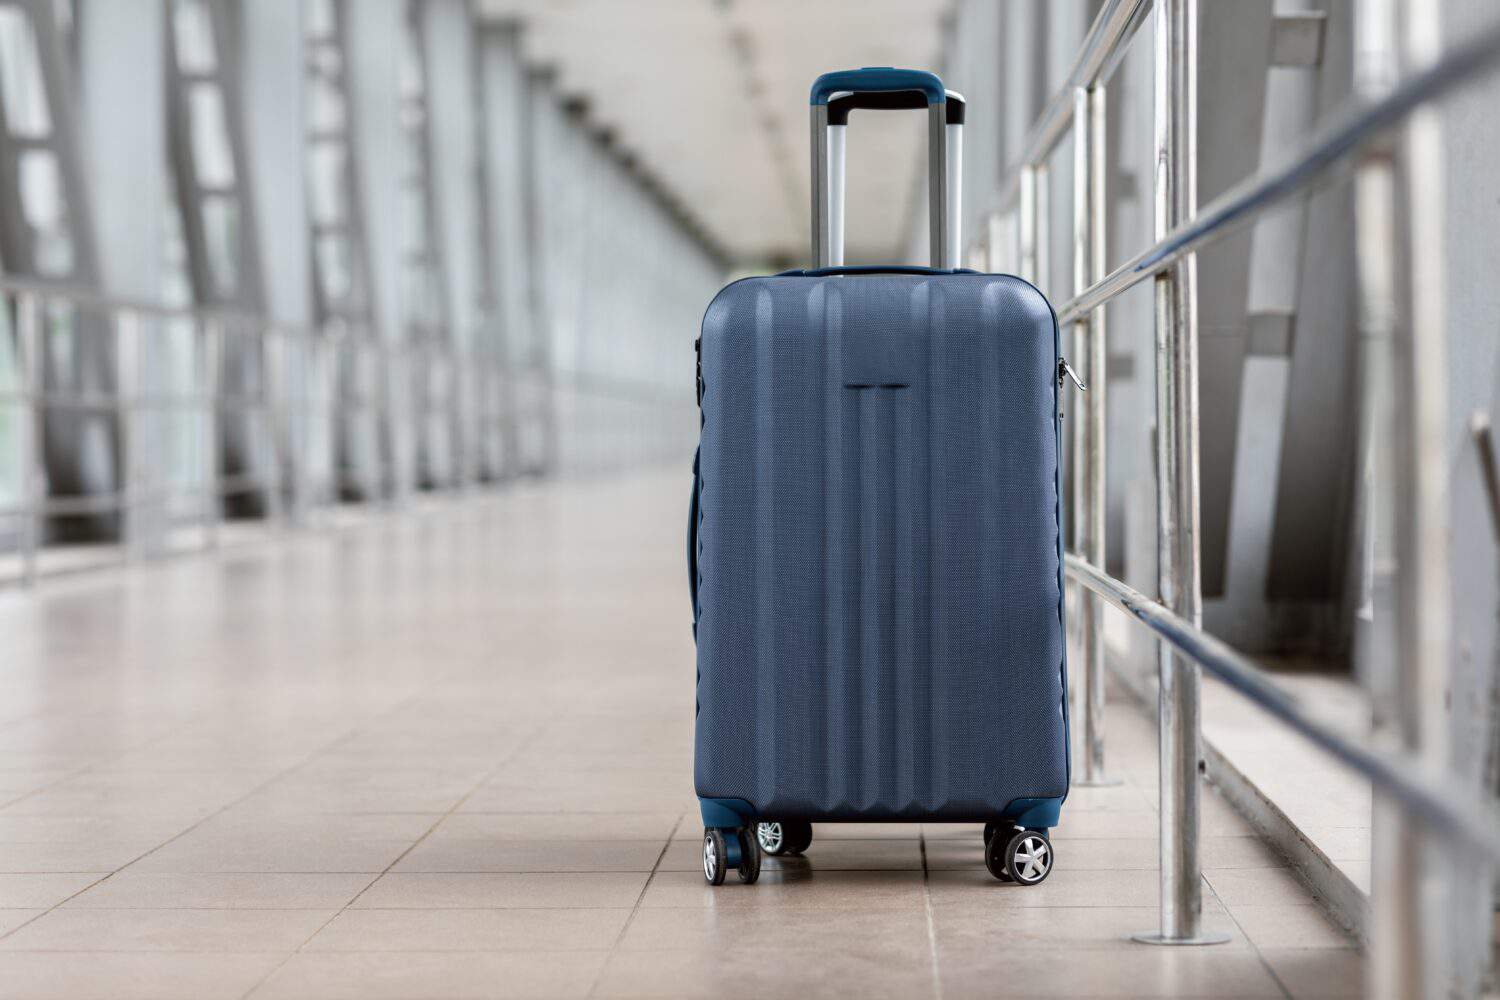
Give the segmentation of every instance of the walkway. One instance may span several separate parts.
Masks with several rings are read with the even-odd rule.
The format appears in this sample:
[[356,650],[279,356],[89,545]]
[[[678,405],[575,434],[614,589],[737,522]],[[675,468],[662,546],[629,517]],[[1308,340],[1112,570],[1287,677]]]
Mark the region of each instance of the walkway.
[[707,889],[698,870],[699,828],[691,785],[692,656],[683,561],[686,474],[620,481],[530,488],[353,530],[43,583],[37,592],[0,595],[0,998],[354,998],[602,996],[1349,996],[1358,994],[1361,959],[1281,864],[1215,796],[1208,795],[1205,835],[1207,925],[1233,934],[1230,946],[1169,951],[1128,944],[1126,935],[1155,926],[1155,740],[1145,720],[1123,708],[1110,719],[1111,754],[1127,784],[1075,793],[1057,835],[1058,869],[1043,886],[1024,891],[987,876],[975,828],[824,827],[805,861],[768,864],[759,886]]

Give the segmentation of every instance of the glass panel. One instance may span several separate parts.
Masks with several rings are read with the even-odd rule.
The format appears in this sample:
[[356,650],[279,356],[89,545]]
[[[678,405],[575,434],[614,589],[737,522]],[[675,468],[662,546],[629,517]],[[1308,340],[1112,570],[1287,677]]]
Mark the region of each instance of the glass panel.
[[351,289],[351,267],[346,237],[340,234],[330,234],[318,238],[316,245],[317,264],[324,296],[331,302],[341,302],[349,296]]
[[344,189],[347,151],[343,146],[324,143],[313,147],[309,155],[310,182],[309,186],[310,208],[314,224],[333,225],[345,220],[346,193]]
[[173,26],[178,65],[182,71],[192,73],[209,73],[215,69],[217,61],[211,17],[209,10],[203,0],[177,0],[173,9]]
[[28,149],[19,156],[19,190],[22,209],[27,223],[38,231],[53,230],[61,226],[63,219],[63,199],[60,166],[54,153],[47,149]]
[[345,127],[346,117],[345,103],[337,88],[324,76],[309,76],[307,83],[307,109],[309,130],[315,132],[332,132],[341,130]]
[[331,35],[335,31],[337,19],[335,7],[335,0],[308,0],[305,6],[306,28],[309,35],[313,37],[323,37]]
[[210,269],[216,292],[224,296],[232,296],[237,288],[238,269],[239,205],[234,197],[206,197],[201,205]]
[[194,84],[189,92],[189,111],[191,119],[192,142],[195,171],[199,186],[210,189],[219,189],[234,186],[235,174],[223,96],[218,86],[210,83]]
[[0,6],[0,92],[3,96],[5,113],[10,133],[18,137],[43,138],[50,134],[52,125],[32,24],[25,10],[10,6]]

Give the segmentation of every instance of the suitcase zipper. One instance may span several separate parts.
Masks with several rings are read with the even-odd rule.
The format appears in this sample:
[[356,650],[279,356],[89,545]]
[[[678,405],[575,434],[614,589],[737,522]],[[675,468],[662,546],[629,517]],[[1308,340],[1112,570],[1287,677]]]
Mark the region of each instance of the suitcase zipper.
[[1087,387],[1075,370],[1064,356],[1059,358],[1057,375],[1059,390],[1063,387],[1065,379],[1070,378],[1080,391],[1087,391]]
[[1062,390],[1067,379],[1071,378],[1079,391],[1087,391],[1087,387],[1065,357],[1060,356],[1058,361],[1057,374],[1057,415],[1059,420],[1065,419]]

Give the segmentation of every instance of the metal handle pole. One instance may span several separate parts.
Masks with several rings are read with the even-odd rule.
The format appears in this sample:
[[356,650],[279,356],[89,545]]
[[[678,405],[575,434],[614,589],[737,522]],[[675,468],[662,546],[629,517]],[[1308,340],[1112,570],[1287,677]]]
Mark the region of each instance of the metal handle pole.
[[[1199,444],[1196,258],[1190,254],[1155,279],[1158,548],[1158,583],[1162,603],[1195,626],[1201,624],[1201,577],[1199,519]],[[1136,940],[1168,946],[1225,943],[1227,936],[1202,932],[1199,844],[1199,667],[1159,642],[1160,836],[1160,930]],[[1158,239],[1193,216],[1196,206],[1197,0],[1159,0],[1155,5],[1155,232]]]
[[[1102,305],[1074,324],[1076,358],[1085,364],[1085,378],[1090,390],[1081,395],[1073,428],[1074,524],[1075,549],[1093,566],[1105,566],[1106,453],[1105,370],[1106,358],[1105,311]],[[1073,227],[1074,231],[1074,288],[1080,292],[1104,276],[1106,215],[1105,188],[1105,89],[1099,85],[1075,90]],[[1119,784],[1105,774],[1105,677],[1102,599],[1085,588],[1076,588],[1081,656],[1081,767],[1073,784],[1086,787]]]

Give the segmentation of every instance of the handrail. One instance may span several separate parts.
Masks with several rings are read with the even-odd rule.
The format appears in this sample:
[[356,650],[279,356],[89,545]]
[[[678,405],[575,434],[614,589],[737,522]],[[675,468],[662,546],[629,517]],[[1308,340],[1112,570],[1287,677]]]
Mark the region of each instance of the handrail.
[[1280,166],[1250,176],[1198,211],[1195,217],[1057,308],[1058,321],[1063,324],[1086,318],[1088,313],[1131,287],[1163,271],[1188,255],[1251,221],[1259,213],[1307,188],[1334,166],[1388,128],[1400,122],[1412,110],[1489,71],[1500,68],[1500,22],[1452,48],[1441,61],[1395,86],[1385,97],[1372,103],[1357,104],[1336,122],[1314,134]]
[[[1157,634],[1161,685],[1161,932],[1134,938],[1154,944],[1206,944],[1226,938],[1202,932],[1198,848],[1199,670],[1200,666],[1363,777],[1394,802],[1383,836],[1395,843],[1407,821],[1500,863],[1500,811],[1444,773],[1433,754],[1417,755],[1422,742],[1401,731],[1407,753],[1369,749],[1320,723],[1266,677],[1253,662],[1193,624],[1201,611],[1201,549],[1198,542],[1198,467],[1196,251],[1311,187],[1353,154],[1360,154],[1361,240],[1395,241],[1387,216],[1398,203],[1424,192],[1393,189],[1378,137],[1404,123],[1413,111],[1494,70],[1500,62],[1500,20],[1438,53],[1437,17],[1417,0],[1362,0],[1355,75],[1401,66],[1407,75],[1380,88],[1356,87],[1359,97],[1277,163],[1246,178],[1200,210],[1195,204],[1199,0],[1106,0],[1088,31],[1063,87],[1048,102],[990,200],[990,221],[1015,212],[1016,261],[1023,276],[1036,282],[1044,272],[1046,165],[1071,123],[1074,136],[1074,296],[1057,308],[1059,322],[1073,329],[1074,348],[1088,359],[1089,381],[1103,389],[1103,306],[1126,289],[1154,277],[1158,365],[1156,440],[1160,604],[1089,564],[1102,562],[1102,529],[1093,524],[1103,508],[1104,397],[1095,391],[1086,402],[1070,458],[1079,515],[1073,553],[1066,556],[1067,577],[1085,590],[1079,638],[1083,655],[1085,776],[1103,774],[1102,647],[1097,642],[1099,608],[1108,600]],[[1090,110],[1147,10],[1154,10],[1155,244],[1108,273],[1090,259],[1106,235],[1091,177],[1104,173],[1104,125],[1092,121]],[[1396,883],[1417,877],[1414,855],[1407,851],[1376,895],[1385,914],[1422,905]],[[1391,950],[1407,994],[1414,995],[1427,950],[1409,926]],[[1368,263],[1360,253],[1363,306],[1387,293],[1401,268],[1388,253]],[[1406,587],[1400,601],[1404,620],[1421,620],[1441,598],[1419,583]],[[1414,442],[1399,476],[1431,472],[1437,448],[1430,436]],[[1409,501],[1406,545],[1421,525],[1435,531],[1431,499]],[[1431,172],[1438,168],[1409,135],[1391,154]],[[1404,685],[1416,686],[1434,667],[1409,657],[1398,670]],[[1422,388],[1428,418],[1442,389],[1431,381],[1440,361],[1430,361]],[[1429,291],[1442,285],[1433,275],[1432,255],[1410,247]],[[1426,336],[1441,348],[1442,324],[1423,309]],[[1431,230],[1400,236],[1408,244],[1434,245]],[[1444,643],[1429,641],[1421,650],[1428,659],[1443,656]],[[1442,577],[1428,560],[1426,581]]]
[[251,310],[224,307],[172,306],[148,300],[109,295],[75,282],[46,280],[13,275],[0,275],[0,294],[31,295],[47,298],[57,298],[88,309],[124,311],[162,319],[198,319],[259,325],[288,332],[311,332],[309,328],[296,324],[276,323],[266,316]]
[[1063,85],[1053,96],[1023,140],[1020,154],[1004,173],[1005,180],[991,211],[1003,212],[1018,201],[1020,172],[1026,167],[1044,162],[1061,140],[1072,119],[1074,108],[1074,90],[1091,86],[1099,80],[1108,77],[1123,55],[1124,43],[1130,39],[1150,9],[1152,0],[1108,0],[1096,16],[1080,47],[1079,53]]
[[1140,622],[1217,679],[1356,772],[1364,776],[1435,829],[1500,863],[1500,810],[1482,802],[1429,770],[1409,755],[1393,752],[1377,752],[1345,737],[1312,716],[1247,657],[1133,588],[1073,554],[1065,555],[1066,574]]

